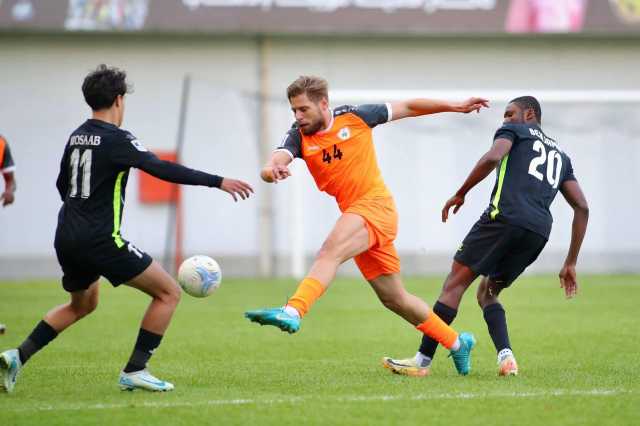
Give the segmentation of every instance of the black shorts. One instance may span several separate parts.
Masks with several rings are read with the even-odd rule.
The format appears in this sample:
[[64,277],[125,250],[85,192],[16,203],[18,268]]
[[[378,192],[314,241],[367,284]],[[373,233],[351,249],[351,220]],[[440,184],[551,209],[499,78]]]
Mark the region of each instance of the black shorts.
[[102,275],[109,280],[114,287],[129,281],[144,271],[152,262],[152,258],[124,239],[119,247],[111,236],[107,238],[101,238],[87,242],[81,242],[76,239],[65,236],[63,232],[57,232],[55,242],[56,253],[63,272],[62,285],[67,292],[74,292],[86,289]]
[[536,260],[546,244],[547,239],[536,233],[521,227],[493,220],[484,214],[474,225],[464,240],[454,258],[458,262],[468,267],[477,274],[486,276],[492,281],[502,288],[508,287],[531,264]]

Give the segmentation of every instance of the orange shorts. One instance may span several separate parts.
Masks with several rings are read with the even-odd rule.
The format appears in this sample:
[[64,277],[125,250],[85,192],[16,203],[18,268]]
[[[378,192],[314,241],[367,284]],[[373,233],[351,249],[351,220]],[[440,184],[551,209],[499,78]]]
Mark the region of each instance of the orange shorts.
[[346,209],[344,213],[356,214],[364,218],[369,235],[369,249],[354,258],[357,265],[366,280],[372,280],[383,274],[396,273],[400,271],[400,260],[393,242],[396,238],[398,225],[398,217],[393,198],[379,198],[359,200]]

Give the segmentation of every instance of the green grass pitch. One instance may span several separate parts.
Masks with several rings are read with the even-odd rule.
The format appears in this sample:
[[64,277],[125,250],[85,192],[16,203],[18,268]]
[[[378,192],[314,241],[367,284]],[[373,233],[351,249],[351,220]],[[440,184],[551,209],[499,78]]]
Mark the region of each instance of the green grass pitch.
[[[406,357],[415,354],[420,336],[417,331],[381,306],[363,279],[339,279],[305,319],[300,333],[291,336],[271,327],[261,327],[242,318],[244,310],[279,305],[295,290],[294,280],[227,280],[208,300],[184,296],[165,339],[150,363],[151,372],[176,384],[176,391],[165,394],[119,391],[116,385],[118,373],[130,354],[148,297],[128,288],[114,289],[104,282],[98,311],[68,330],[27,364],[12,395],[0,394],[0,425],[141,424],[193,425],[198,424],[279,425],[328,424],[431,424],[622,425],[640,424],[639,327],[640,276],[582,276],[578,299],[565,300],[555,277],[525,277],[503,294],[514,350],[520,366],[520,377],[500,378],[496,375],[495,352],[471,288],[464,301],[454,327],[474,332],[479,342],[474,354],[471,376],[458,377],[444,350],[439,349],[431,377],[417,379],[392,375],[379,364],[383,355]],[[17,346],[50,306],[64,302],[67,296],[56,282],[0,283],[0,322],[7,325],[7,334],[0,336],[0,349]],[[441,278],[407,278],[406,286],[432,303],[440,290]]]

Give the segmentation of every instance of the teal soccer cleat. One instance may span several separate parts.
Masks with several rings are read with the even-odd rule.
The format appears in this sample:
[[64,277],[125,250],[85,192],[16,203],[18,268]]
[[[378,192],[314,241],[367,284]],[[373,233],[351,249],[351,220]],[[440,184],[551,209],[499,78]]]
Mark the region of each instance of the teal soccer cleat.
[[0,390],[3,390],[8,393],[12,392],[15,386],[18,374],[22,366],[18,350],[16,349],[12,349],[4,352],[0,353]]
[[300,318],[290,315],[282,308],[272,308],[270,309],[263,309],[245,312],[245,317],[251,321],[256,322],[262,325],[272,325],[280,328],[280,330],[285,331],[291,334],[297,332],[300,328]]
[[470,354],[477,341],[471,333],[464,332],[459,334],[460,348],[455,351],[451,351],[449,356],[453,358],[454,364],[457,371],[460,375],[468,375],[471,370],[471,365]]

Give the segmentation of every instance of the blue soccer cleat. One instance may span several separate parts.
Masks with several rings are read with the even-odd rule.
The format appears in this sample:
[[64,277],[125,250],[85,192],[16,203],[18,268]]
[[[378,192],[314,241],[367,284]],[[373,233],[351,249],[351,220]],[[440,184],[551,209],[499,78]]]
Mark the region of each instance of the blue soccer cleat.
[[245,312],[245,317],[251,321],[256,322],[262,325],[272,325],[277,327],[281,330],[291,334],[297,332],[300,328],[301,318],[290,315],[282,308],[273,308],[269,309],[263,309]]
[[449,356],[453,358],[454,364],[457,371],[460,375],[468,375],[471,370],[471,365],[470,354],[477,341],[471,333],[464,332],[459,334],[460,347],[457,351],[451,350]]
[[12,349],[4,352],[0,353],[0,390],[3,390],[8,393],[12,392],[15,386],[18,374],[22,366],[18,349]]

